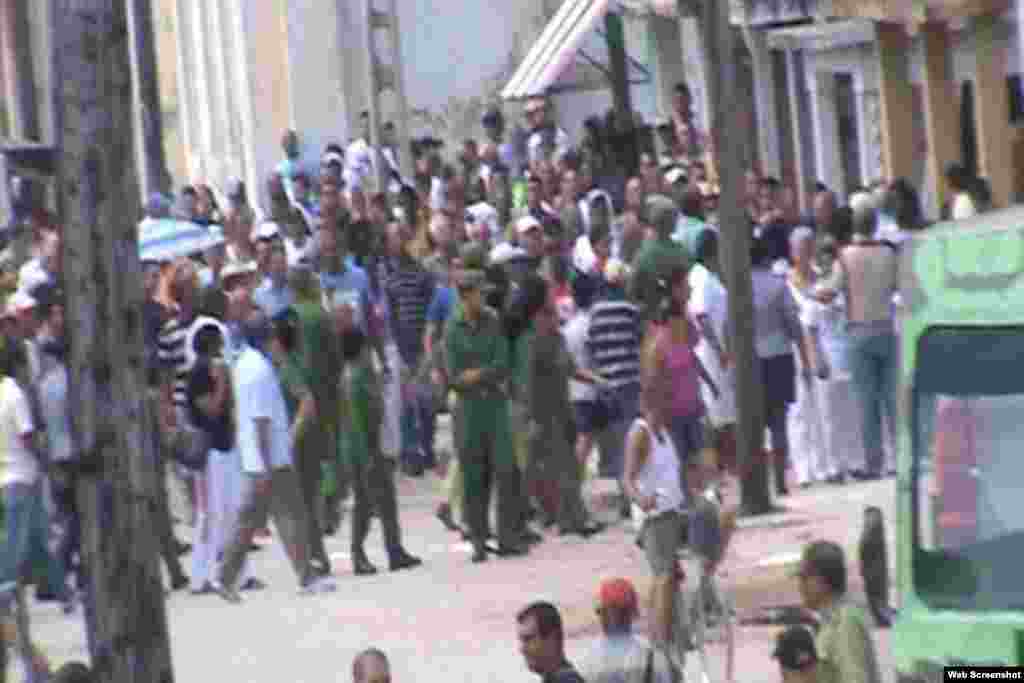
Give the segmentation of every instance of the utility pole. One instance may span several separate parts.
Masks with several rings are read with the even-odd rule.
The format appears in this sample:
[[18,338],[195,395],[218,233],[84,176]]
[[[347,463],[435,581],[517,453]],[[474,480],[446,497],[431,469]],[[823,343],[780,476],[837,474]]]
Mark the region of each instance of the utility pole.
[[27,0],[0,0],[0,31],[4,31],[0,43],[3,47],[2,61],[5,74],[7,108],[10,122],[9,133],[11,138],[22,141],[41,141],[41,134],[36,99]]
[[754,312],[751,273],[751,253],[752,235],[744,209],[744,157],[743,142],[746,138],[739,109],[733,104],[738,101],[735,43],[730,14],[730,0],[703,0],[700,16],[711,107],[712,133],[722,194],[719,206],[720,248],[729,300],[731,350],[736,365],[737,417],[737,445],[740,470],[742,507],[745,514],[764,514],[772,509],[767,464],[762,456],[764,437],[762,386],[754,342]]
[[[388,166],[382,155],[382,129],[381,94],[391,90],[396,105],[395,140],[400,171],[405,177],[412,177],[411,149],[409,143],[409,115],[404,85],[403,64],[397,0],[384,0],[385,10],[378,10],[374,0],[363,0],[361,20],[365,21],[365,35],[366,49],[365,64],[367,71],[370,135],[369,142],[373,148],[377,166],[378,191],[387,192],[391,178]],[[387,64],[381,60],[382,49],[377,36],[378,31],[387,31],[388,39],[386,43],[391,53]]]
[[629,59],[625,42],[625,33],[622,15],[609,11],[605,16],[605,24],[606,40],[609,52],[610,79],[615,113],[615,136],[621,141],[624,133],[629,132],[628,175],[634,174],[638,166],[637,139],[632,106],[629,78]]
[[154,192],[168,193],[171,183],[167,169],[163,143],[162,119],[151,0],[127,0],[127,8],[131,46],[132,82],[136,112],[135,134],[139,164],[141,168],[140,179],[142,203]]
[[93,667],[100,683],[169,683],[173,681],[163,582],[157,554],[154,513],[157,508],[157,452],[147,425],[153,423],[144,399],[145,366],[143,348],[141,276],[135,218],[139,198],[132,130],[134,122],[131,64],[126,3],[122,0],[55,0],[54,36],[60,56],[57,78],[63,130],[58,193],[64,196],[64,271],[67,327],[69,331],[69,404],[73,406],[72,431],[81,471],[76,491],[82,517],[82,554],[88,576],[89,600],[95,605]]

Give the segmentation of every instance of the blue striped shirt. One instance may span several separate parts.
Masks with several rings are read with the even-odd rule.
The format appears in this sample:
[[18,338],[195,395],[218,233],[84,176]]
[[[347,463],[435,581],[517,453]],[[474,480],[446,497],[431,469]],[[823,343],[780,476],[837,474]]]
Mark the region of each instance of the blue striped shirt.
[[592,368],[599,374],[607,379],[612,387],[617,388],[640,383],[641,357],[641,329],[639,308],[625,299],[608,298],[598,302],[591,309],[589,327],[587,331],[585,346]]

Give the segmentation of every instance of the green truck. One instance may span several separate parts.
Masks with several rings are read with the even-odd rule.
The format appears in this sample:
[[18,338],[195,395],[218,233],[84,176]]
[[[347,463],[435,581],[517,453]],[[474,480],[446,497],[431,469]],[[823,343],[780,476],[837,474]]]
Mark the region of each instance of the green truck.
[[897,494],[897,568],[901,608],[893,628],[891,646],[897,682],[941,681],[943,666],[1024,666],[1024,208],[989,213],[970,220],[938,225],[905,244],[902,251],[899,470]]

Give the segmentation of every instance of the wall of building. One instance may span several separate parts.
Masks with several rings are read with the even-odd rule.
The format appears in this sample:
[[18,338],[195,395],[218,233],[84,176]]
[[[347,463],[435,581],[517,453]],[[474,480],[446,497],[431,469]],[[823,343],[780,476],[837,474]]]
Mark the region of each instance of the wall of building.
[[[878,99],[879,75],[876,43],[866,43],[832,50],[805,52],[806,76],[810,84],[816,74],[848,73],[853,75],[855,89],[862,100],[858,112],[858,136],[860,140],[861,177],[869,182],[879,177],[882,157],[881,142],[881,112]],[[927,148],[926,125],[921,94],[924,83],[923,41],[918,37],[911,41],[909,53],[911,84],[915,91],[914,134],[915,161],[913,182],[921,191],[923,204],[931,217],[937,217],[939,208],[928,179],[936,171],[926,167]],[[962,24],[954,27],[951,43],[953,47],[949,59],[955,83],[955,101],[949,105],[959,110],[961,86],[965,81],[973,81],[976,68],[975,54],[968,27]],[[804,130],[805,140],[812,142],[815,152],[814,176],[807,181],[820,179],[836,188],[836,181],[825,176],[831,165],[821,168],[821,161],[836,142],[828,137],[832,127],[819,122],[808,135]],[[1005,55],[1008,76],[1021,73],[1020,40],[1014,16],[1004,17],[1001,47]],[[818,116],[834,116],[834,110],[826,107]],[[845,186],[848,190],[854,183],[849,182]]]

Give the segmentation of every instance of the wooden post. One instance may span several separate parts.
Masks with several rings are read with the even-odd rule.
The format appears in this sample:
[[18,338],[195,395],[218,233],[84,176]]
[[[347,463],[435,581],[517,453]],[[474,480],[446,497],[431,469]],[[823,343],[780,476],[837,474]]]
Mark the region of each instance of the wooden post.
[[1000,34],[1001,18],[997,13],[976,17],[973,21],[973,44],[976,58],[975,95],[977,110],[977,134],[979,150],[980,174],[990,183],[994,207],[1004,208],[1012,204],[1014,191],[1013,148],[1014,133],[1009,121],[1009,93],[1006,84],[1007,59],[1005,52],[997,48]]
[[730,21],[730,2],[726,0],[704,0],[702,17],[705,54],[712,118],[711,132],[713,136],[722,194],[719,206],[720,246],[725,282],[729,295],[730,329],[729,341],[736,365],[737,399],[737,444],[741,481],[742,508],[745,514],[764,514],[772,509],[767,464],[762,455],[764,436],[759,366],[754,344],[754,313],[751,274],[751,254],[752,233],[744,208],[744,140],[748,139],[742,128],[741,110],[733,105],[738,101],[735,40]]
[[885,180],[891,181],[900,178],[912,179],[915,159],[913,108],[913,94],[910,86],[909,59],[909,39],[903,25],[892,23],[880,22],[876,24],[878,51],[882,122],[882,137]]
[[27,0],[0,0],[0,29],[3,33],[3,66],[5,73],[5,83],[7,91],[4,95],[8,102],[7,109],[10,122],[9,135],[16,140],[41,141],[35,89]]
[[157,507],[157,453],[146,425],[151,424],[143,394],[145,382],[141,309],[142,293],[135,214],[139,199],[132,134],[134,121],[129,37],[125,3],[120,0],[57,0],[54,38],[61,55],[58,85],[63,127],[59,192],[64,195],[64,272],[69,343],[69,385],[74,444],[84,469],[76,490],[82,517],[82,551],[96,616],[93,661],[97,681],[104,683],[169,683],[173,681],[162,575],[158,561],[154,514]]
[[155,38],[153,28],[153,13],[151,0],[128,0],[127,7],[131,48],[132,72],[132,88],[135,96],[136,118],[135,134],[137,149],[137,158],[141,166],[140,187],[142,203],[154,192],[167,193],[171,188],[171,181],[167,169],[164,149]]
[[948,27],[943,23],[927,23],[923,29],[925,95],[924,99],[928,157],[934,194],[937,207],[942,207],[949,198],[949,190],[945,177],[945,171],[948,164],[959,158],[959,140],[958,109],[954,104],[957,98],[952,71],[947,58],[951,45]]

